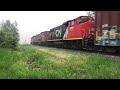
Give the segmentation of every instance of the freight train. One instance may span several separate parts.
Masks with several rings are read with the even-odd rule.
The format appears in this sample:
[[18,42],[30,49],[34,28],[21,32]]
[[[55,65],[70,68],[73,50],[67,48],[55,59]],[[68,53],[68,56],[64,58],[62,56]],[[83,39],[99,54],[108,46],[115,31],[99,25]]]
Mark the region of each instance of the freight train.
[[69,20],[58,26],[53,28],[48,31],[41,32],[41,33],[36,35],[32,37],[31,38],[31,44],[33,45],[37,45],[53,47],[69,48],[78,49],[95,50],[102,51],[115,52],[119,52],[120,50],[120,11],[96,11],[95,14],[95,19],[89,16],[81,16],[76,18],[72,20]]

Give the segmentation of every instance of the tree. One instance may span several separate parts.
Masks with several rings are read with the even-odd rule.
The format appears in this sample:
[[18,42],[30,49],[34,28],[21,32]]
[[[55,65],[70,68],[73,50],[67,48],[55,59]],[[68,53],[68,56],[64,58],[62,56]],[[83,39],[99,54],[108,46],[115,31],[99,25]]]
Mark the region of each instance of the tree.
[[7,48],[9,48],[16,49],[18,45],[19,39],[19,35],[17,25],[18,25],[16,21],[12,23],[11,24],[10,20],[6,20],[6,22],[2,22],[0,25],[0,47]]
[[88,15],[89,16],[94,18],[95,20],[95,11],[86,11],[86,12]]

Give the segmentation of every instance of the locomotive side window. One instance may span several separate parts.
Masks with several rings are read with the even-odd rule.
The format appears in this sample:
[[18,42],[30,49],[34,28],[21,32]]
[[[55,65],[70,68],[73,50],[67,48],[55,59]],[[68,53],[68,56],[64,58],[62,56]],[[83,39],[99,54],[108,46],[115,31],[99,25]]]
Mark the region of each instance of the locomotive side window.
[[83,16],[82,21],[85,22],[89,21],[89,19],[85,17],[84,18]]
[[74,26],[74,20],[70,22],[70,27]]
[[82,21],[79,17],[76,21],[78,25],[79,24],[83,22]]

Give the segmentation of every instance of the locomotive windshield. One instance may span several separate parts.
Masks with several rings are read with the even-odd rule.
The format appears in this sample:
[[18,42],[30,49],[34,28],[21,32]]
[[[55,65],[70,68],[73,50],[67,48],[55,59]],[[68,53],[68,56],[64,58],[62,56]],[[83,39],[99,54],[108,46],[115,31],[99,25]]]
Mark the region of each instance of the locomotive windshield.
[[80,17],[82,18],[77,18],[76,20],[77,24],[79,24],[89,21],[88,17]]
[[77,25],[78,24],[82,23],[82,21],[79,17],[76,21],[77,21]]

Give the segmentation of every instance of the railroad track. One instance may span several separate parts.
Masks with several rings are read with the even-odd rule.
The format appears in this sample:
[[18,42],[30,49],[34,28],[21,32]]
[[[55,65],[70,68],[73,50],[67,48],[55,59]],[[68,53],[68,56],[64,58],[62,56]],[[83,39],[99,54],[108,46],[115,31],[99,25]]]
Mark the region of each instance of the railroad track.
[[[73,52],[78,52],[84,54],[88,54],[100,56],[110,57],[114,59],[120,59],[120,53],[104,52],[102,51],[89,50],[81,49],[80,51],[80,49],[66,48],[60,48],[60,46],[59,49],[63,49]],[[58,47],[51,47],[54,48],[58,48]]]

